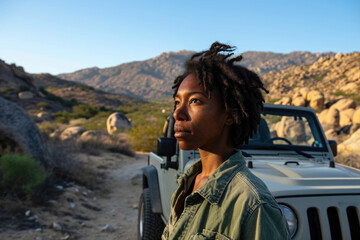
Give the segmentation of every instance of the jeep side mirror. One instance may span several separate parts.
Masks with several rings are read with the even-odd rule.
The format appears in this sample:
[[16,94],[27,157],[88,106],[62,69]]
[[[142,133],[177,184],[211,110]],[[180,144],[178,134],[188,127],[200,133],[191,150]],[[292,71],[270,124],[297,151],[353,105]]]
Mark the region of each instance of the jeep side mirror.
[[157,153],[159,156],[166,157],[166,162],[162,164],[161,163],[161,168],[166,169],[166,170],[169,168],[178,169],[179,163],[178,165],[178,161],[173,162],[171,161],[171,157],[176,154],[176,139],[171,137],[159,137],[158,140]]
[[334,157],[337,156],[337,142],[334,140],[328,140],[328,142],[329,144]]
[[159,138],[158,139],[157,150],[157,154],[160,156],[164,156],[169,157],[173,156],[176,152],[176,140],[175,138],[161,137]]

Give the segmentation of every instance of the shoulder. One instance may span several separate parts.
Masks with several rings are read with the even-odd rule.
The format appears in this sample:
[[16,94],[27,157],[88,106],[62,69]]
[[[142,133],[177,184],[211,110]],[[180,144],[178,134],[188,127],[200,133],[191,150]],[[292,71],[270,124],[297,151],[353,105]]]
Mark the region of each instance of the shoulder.
[[268,204],[272,205],[277,206],[276,200],[275,200],[263,181],[250,172],[249,169],[244,166],[237,171],[229,183],[223,197],[223,201],[226,202],[231,201],[232,198],[237,204],[244,205],[243,207],[249,208],[249,212],[257,208],[263,204]]

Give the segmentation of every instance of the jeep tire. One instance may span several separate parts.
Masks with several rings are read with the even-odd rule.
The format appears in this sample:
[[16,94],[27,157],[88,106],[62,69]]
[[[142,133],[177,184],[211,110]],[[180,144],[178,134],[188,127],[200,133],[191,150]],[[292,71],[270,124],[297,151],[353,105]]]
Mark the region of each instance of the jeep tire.
[[139,204],[138,219],[138,240],[152,240],[161,239],[161,236],[165,226],[160,216],[161,215],[156,214],[152,212],[151,207],[150,190],[147,188],[145,188],[140,198]]

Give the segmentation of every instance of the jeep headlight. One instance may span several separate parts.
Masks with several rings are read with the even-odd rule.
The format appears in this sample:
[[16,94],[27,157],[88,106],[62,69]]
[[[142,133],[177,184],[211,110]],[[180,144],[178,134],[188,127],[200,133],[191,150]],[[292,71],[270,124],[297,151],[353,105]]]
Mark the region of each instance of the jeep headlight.
[[283,213],[286,219],[287,223],[289,227],[291,238],[293,238],[297,230],[298,224],[297,219],[295,214],[291,208],[285,205],[281,204],[279,204],[279,206]]

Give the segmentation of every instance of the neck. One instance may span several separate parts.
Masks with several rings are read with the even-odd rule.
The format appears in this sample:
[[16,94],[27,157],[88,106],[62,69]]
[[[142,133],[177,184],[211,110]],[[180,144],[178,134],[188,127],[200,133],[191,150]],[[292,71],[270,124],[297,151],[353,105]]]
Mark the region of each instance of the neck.
[[201,174],[204,178],[204,176],[210,177],[214,171],[226,160],[234,153],[233,147],[229,147],[227,148],[220,149],[222,150],[218,152],[211,152],[201,149],[199,149],[200,156],[202,165],[202,170]]

